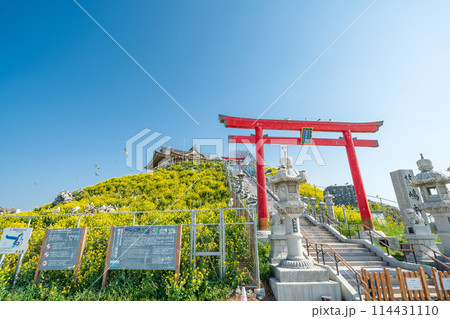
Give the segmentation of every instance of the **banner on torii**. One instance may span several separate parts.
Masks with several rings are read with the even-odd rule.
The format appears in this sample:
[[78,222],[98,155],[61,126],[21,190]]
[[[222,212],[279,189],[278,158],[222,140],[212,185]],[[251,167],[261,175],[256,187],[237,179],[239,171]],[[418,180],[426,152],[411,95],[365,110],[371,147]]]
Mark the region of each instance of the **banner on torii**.
[[[352,133],[372,133],[377,132],[384,121],[361,123],[337,122],[304,121],[288,120],[256,119],[233,117],[223,115],[219,115],[219,121],[229,128],[250,129],[255,129],[255,136],[229,136],[229,143],[251,143],[256,145],[256,163],[257,185],[258,208],[259,230],[268,230],[268,220],[264,158],[264,144],[277,144],[298,145],[309,144],[319,146],[344,146],[346,150],[362,221],[363,225],[368,229],[374,228],[367,198],[356,154],[355,147],[378,147],[378,140],[361,140],[352,138]],[[298,138],[294,137],[275,137],[263,136],[263,130],[281,130],[298,131],[300,136]],[[341,132],[344,136],[338,139],[328,138],[312,138],[312,131],[325,132]]]

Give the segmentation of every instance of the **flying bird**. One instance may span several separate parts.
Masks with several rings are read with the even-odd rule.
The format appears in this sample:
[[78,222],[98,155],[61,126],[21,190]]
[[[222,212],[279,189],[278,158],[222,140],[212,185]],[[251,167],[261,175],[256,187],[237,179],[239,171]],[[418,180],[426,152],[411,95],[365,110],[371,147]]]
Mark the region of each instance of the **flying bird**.
[[95,174],[96,176],[100,176],[99,175],[96,171]]
[[124,148],[124,152],[126,156],[127,158],[128,156],[128,154],[126,148]]
[[101,168],[97,165],[94,165],[94,168],[95,166],[98,170],[99,169]]
[[34,184],[37,186],[38,184],[35,180]]
[[323,119],[320,118],[316,121],[321,121]]

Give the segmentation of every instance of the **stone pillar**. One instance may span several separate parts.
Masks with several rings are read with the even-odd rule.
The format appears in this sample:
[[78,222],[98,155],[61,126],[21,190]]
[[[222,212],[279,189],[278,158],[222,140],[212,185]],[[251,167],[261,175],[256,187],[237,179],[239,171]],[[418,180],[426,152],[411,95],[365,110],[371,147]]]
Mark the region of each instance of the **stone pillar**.
[[305,214],[309,214],[311,213],[310,209],[308,205],[309,201],[309,197],[305,196],[300,197],[303,199],[301,200],[307,204],[307,207],[305,209]]
[[335,220],[334,209],[333,204],[334,204],[332,200],[335,197],[327,192],[324,197],[325,202],[328,210],[328,215],[330,218],[331,219]]
[[269,263],[273,265],[278,265],[282,259],[286,259],[287,255],[286,228],[284,224],[280,214],[278,212],[274,212],[271,216],[272,223],[271,230],[271,234],[268,236],[270,240],[270,244],[271,248],[269,256]]
[[311,212],[314,216],[315,219],[316,216],[316,212],[317,214],[316,207],[316,198],[312,197],[309,200],[311,207]]
[[[421,243],[433,249],[437,250],[435,240],[438,236],[432,234],[426,213],[420,208],[423,203],[421,198],[419,188],[410,186],[409,184],[414,174],[412,170],[408,169],[402,169],[391,172],[390,174],[393,186],[399,207],[401,216],[406,232],[405,238],[410,243]],[[418,253],[416,257],[420,259],[430,259],[424,254]],[[433,254],[430,250],[425,249],[429,255],[433,256]]]
[[318,205],[319,205],[319,210],[322,223],[326,223],[327,222],[326,217],[326,213],[325,209],[326,205],[325,202],[321,201],[320,201]]

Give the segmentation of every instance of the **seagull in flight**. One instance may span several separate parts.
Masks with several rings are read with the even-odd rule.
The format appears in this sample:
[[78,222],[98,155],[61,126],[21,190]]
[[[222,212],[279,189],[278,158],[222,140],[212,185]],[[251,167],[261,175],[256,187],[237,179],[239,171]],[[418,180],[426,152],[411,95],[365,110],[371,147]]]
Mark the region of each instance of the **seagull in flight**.
[[100,176],[99,175],[96,171],[95,174],[96,176]]
[[124,152],[126,156],[127,158],[128,156],[128,154],[126,148],[124,148]]
[[98,170],[99,169],[101,168],[97,165],[94,165],[94,168],[95,166]]

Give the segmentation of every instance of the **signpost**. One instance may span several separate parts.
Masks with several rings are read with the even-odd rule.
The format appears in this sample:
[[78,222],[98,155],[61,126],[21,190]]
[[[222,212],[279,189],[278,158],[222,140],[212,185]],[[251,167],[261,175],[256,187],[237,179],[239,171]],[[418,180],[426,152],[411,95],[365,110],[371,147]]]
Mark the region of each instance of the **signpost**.
[[75,270],[74,275],[74,282],[76,282],[78,278],[78,274],[81,264],[82,256],[84,248],[87,231],[87,228],[74,228],[70,229],[46,229],[38,263],[34,278],[34,285],[38,282],[41,270]]
[[[0,260],[0,267],[3,262],[5,254],[19,254],[19,257],[13,279],[12,286],[13,288],[17,280],[24,255],[28,247],[28,243],[32,233],[32,228],[5,228],[3,231],[2,236],[0,240],[0,254],[2,254],[2,258]],[[30,223],[29,220],[28,227]]]
[[109,269],[155,270],[174,270],[178,277],[180,270],[181,248],[181,241],[182,229],[181,225],[159,225],[157,226],[137,226],[111,227],[107,253],[105,263],[105,269],[102,282],[102,289],[107,283]]

